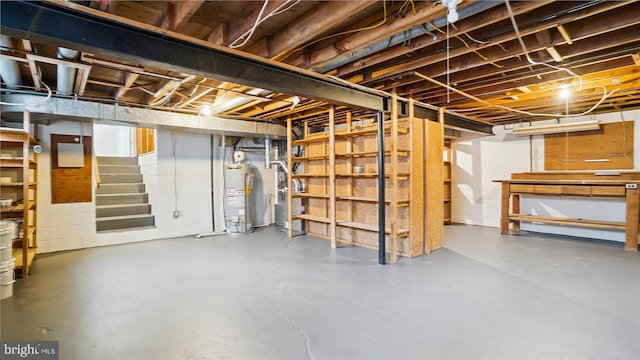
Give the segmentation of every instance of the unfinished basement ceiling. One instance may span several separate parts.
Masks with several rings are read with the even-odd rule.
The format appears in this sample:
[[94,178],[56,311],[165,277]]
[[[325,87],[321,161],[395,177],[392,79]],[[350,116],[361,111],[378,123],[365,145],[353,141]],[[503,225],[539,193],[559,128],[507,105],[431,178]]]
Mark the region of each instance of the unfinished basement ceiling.
[[[447,9],[440,1],[315,1],[280,0],[262,1],[126,1],[102,0],[64,5],[95,9],[97,14],[137,27],[145,26],[158,32],[179,33],[184,38],[235,48],[241,51],[324,74],[370,88],[387,91],[497,125],[557,118],[589,112],[599,113],[640,108],[640,13],[640,6],[634,1],[464,1],[457,3],[458,21],[447,26]],[[210,109],[213,113],[255,118],[281,122],[288,117],[301,121],[321,118],[329,105],[324,101],[227,82],[186,72],[174,72],[140,63],[83,52],[62,60],[57,44],[44,44],[14,38],[2,43],[2,56],[19,64],[20,84],[8,84],[3,75],[3,92],[12,89],[46,92],[46,84],[55,92],[61,72],[56,65],[62,64],[78,70],[72,75],[70,95],[89,100],[196,114]],[[572,92],[567,102],[558,95],[565,86]],[[367,111],[343,106],[338,111]]]

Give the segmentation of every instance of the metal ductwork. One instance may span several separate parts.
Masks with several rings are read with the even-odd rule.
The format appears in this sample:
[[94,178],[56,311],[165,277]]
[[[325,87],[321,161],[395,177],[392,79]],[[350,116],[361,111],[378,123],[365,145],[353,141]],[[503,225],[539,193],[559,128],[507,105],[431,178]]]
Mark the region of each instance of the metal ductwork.
[[[319,64],[314,65],[311,70],[321,73],[325,73],[351,62],[353,62],[379,52],[383,51],[391,46],[403,43],[410,39],[420,36],[435,30],[430,24],[425,23],[407,30],[401,33],[356,51],[346,52],[332,59]],[[504,3],[500,1],[479,1],[471,4],[458,10],[459,19],[464,19]],[[447,23],[447,16],[443,16],[432,21],[433,24],[440,28],[446,27]]]
[[[56,93],[59,95],[72,95],[77,71],[77,68],[59,64],[57,66],[57,82]],[[77,60],[80,56],[80,52],[75,50],[59,47],[58,50],[57,56],[59,59],[70,60]]]
[[278,165],[287,176],[289,175],[288,167],[287,166],[285,162],[281,160],[272,160],[271,157],[271,139],[267,138],[265,138],[265,169],[271,169],[272,164],[273,165]]
[[[9,89],[16,89],[22,85],[22,81],[19,67],[18,62],[4,57],[0,58],[0,75],[3,81]],[[12,49],[12,42],[11,38],[5,35],[0,35],[0,46],[4,49]]]
[[248,91],[244,97],[243,94],[239,94],[235,97],[222,103],[212,106],[212,112],[216,114],[222,114],[237,107],[244,105],[254,100],[253,96],[262,97],[271,94],[272,91],[256,88]]

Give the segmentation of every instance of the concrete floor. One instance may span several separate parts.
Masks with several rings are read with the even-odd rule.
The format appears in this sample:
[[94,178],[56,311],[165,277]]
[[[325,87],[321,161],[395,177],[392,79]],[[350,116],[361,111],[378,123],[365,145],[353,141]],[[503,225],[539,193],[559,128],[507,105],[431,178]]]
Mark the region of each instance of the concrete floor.
[[346,247],[332,250],[326,240],[303,237],[289,239],[275,227],[258,229],[254,234],[235,238],[224,236],[201,238],[187,237],[43,255],[35,261],[31,278],[16,283],[13,297],[2,301],[2,340],[60,340],[60,359],[389,359],[640,359],[640,254],[623,251],[622,245],[525,235],[500,236],[495,228],[453,225],[446,227],[446,248],[413,260],[402,259],[397,265],[379,266],[376,251]]

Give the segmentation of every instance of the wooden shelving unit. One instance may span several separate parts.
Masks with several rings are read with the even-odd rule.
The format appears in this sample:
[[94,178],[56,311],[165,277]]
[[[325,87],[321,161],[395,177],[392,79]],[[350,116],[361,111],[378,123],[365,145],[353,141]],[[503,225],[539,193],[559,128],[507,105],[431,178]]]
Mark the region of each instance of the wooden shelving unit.
[[[310,133],[305,123],[303,133],[305,138],[298,140],[289,139],[289,166],[292,179],[299,178],[307,181],[307,191],[303,194],[290,194],[289,200],[300,198],[306,201],[303,214],[290,212],[290,221],[301,220],[305,222],[307,234],[330,239],[333,247],[340,243],[377,250],[379,241],[378,196],[378,132],[375,114],[370,118],[353,119],[350,112],[337,121],[331,110],[328,123],[322,133]],[[384,117],[385,211],[385,247],[390,256],[391,262],[395,262],[398,256],[415,257],[438,247],[443,241],[437,238],[443,224],[442,177],[439,171],[427,171],[427,153],[436,154],[435,159],[442,164],[442,127],[438,119],[417,119],[411,111],[408,116],[398,117],[397,101],[392,101],[392,112]],[[437,173],[437,204],[426,205],[427,181],[431,173]],[[437,214],[436,221],[441,225],[431,230],[432,238],[427,237],[427,213]],[[440,135],[440,142],[431,150],[424,144],[427,137],[434,138]],[[292,156],[295,146],[304,146],[304,155],[296,157]],[[294,174],[291,167],[294,162],[304,163],[300,173]],[[427,128],[435,129],[429,135]],[[293,125],[289,122],[289,135]],[[434,123],[430,128],[427,123]]]
[[443,175],[444,179],[443,188],[444,206],[443,219],[445,224],[449,224],[451,221],[452,212],[451,193],[451,163],[452,157],[451,148],[451,144],[450,140],[445,140],[443,150]]
[[16,259],[15,268],[21,272],[23,279],[29,276],[29,268],[36,255],[37,243],[37,154],[31,151],[32,146],[37,144],[36,140],[30,135],[29,130],[30,124],[29,113],[25,112],[23,124],[23,129],[0,128],[0,174],[3,180],[10,180],[0,182],[0,192],[3,198],[12,198],[12,207],[0,209],[0,217],[4,219],[21,220],[22,224],[19,237],[13,244],[12,256]]
[[[289,236],[293,236],[293,221],[303,221],[305,230],[308,234],[324,238],[331,238],[333,220],[332,213],[333,200],[331,193],[333,173],[331,165],[333,161],[332,150],[333,139],[328,132],[310,133],[309,127],[305,123],[302,139],[293,140],[292,136],[292,127],[290,120],[288,124],[289,134],[288,138],[289,170],[288,188],[293,190],[293,179],[299,179],[303,184],[304,192],[297,193],[289,192],[288,200]],[[297,162],[301,164],[302,172],[294,174],[292,165]],[[291,156],[294,146],[302,149],[302,156]],[[293,209],[293,199],[301,199],[301,206],[297,209]]]

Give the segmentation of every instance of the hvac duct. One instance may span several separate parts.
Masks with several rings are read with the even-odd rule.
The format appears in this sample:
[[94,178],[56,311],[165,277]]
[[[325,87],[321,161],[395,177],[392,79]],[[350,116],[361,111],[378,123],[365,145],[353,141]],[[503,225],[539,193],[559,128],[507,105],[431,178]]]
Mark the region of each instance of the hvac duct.
[[[56,93],[60,95],[70,95],[72,94],[77,71],[77,68],[59,64],[57,66],[57,82]],[[78,51],[65,48],[59,46],[57,56],[59,59],[72,60],[77,60],[81,54]]]
[[[22,81],[17,61],[11,60],[7,58],[3,57],[0,60],[0,75],[3,81],[9,89],[16,89],[22,85]],[[0,35],[0,46],[4,49],[12,49],[12,43],[11,38],[5,35]]]
[[237,94],[237,96],[229,100],[211,107],[212,113],[217,114],[222,114],[229,110],[230,110],[248,103],[255,99],[251,96],[265,96],[272,93],[271,91],[256,88],[256,89],[249,90],[246,94],[247,96],[243,96],[243,94]]
[[[325,73],[346,64],[382,51],[390,47],[407,41],[421,35],[424,35],[426,31],[436,30],[430,24],[425,23],[414,27],[402,33],[383,40],[359,50],[351,52],[346,52],[332,59],[319,64],[314,65],[311,70],[321,73]],[[462,8],[457,11],[460,20],[502,4],[502,1],[479,1]],[[448,21],[446,16],[442,16],[432,21],[433,24],[440,28],[446,27]]]

